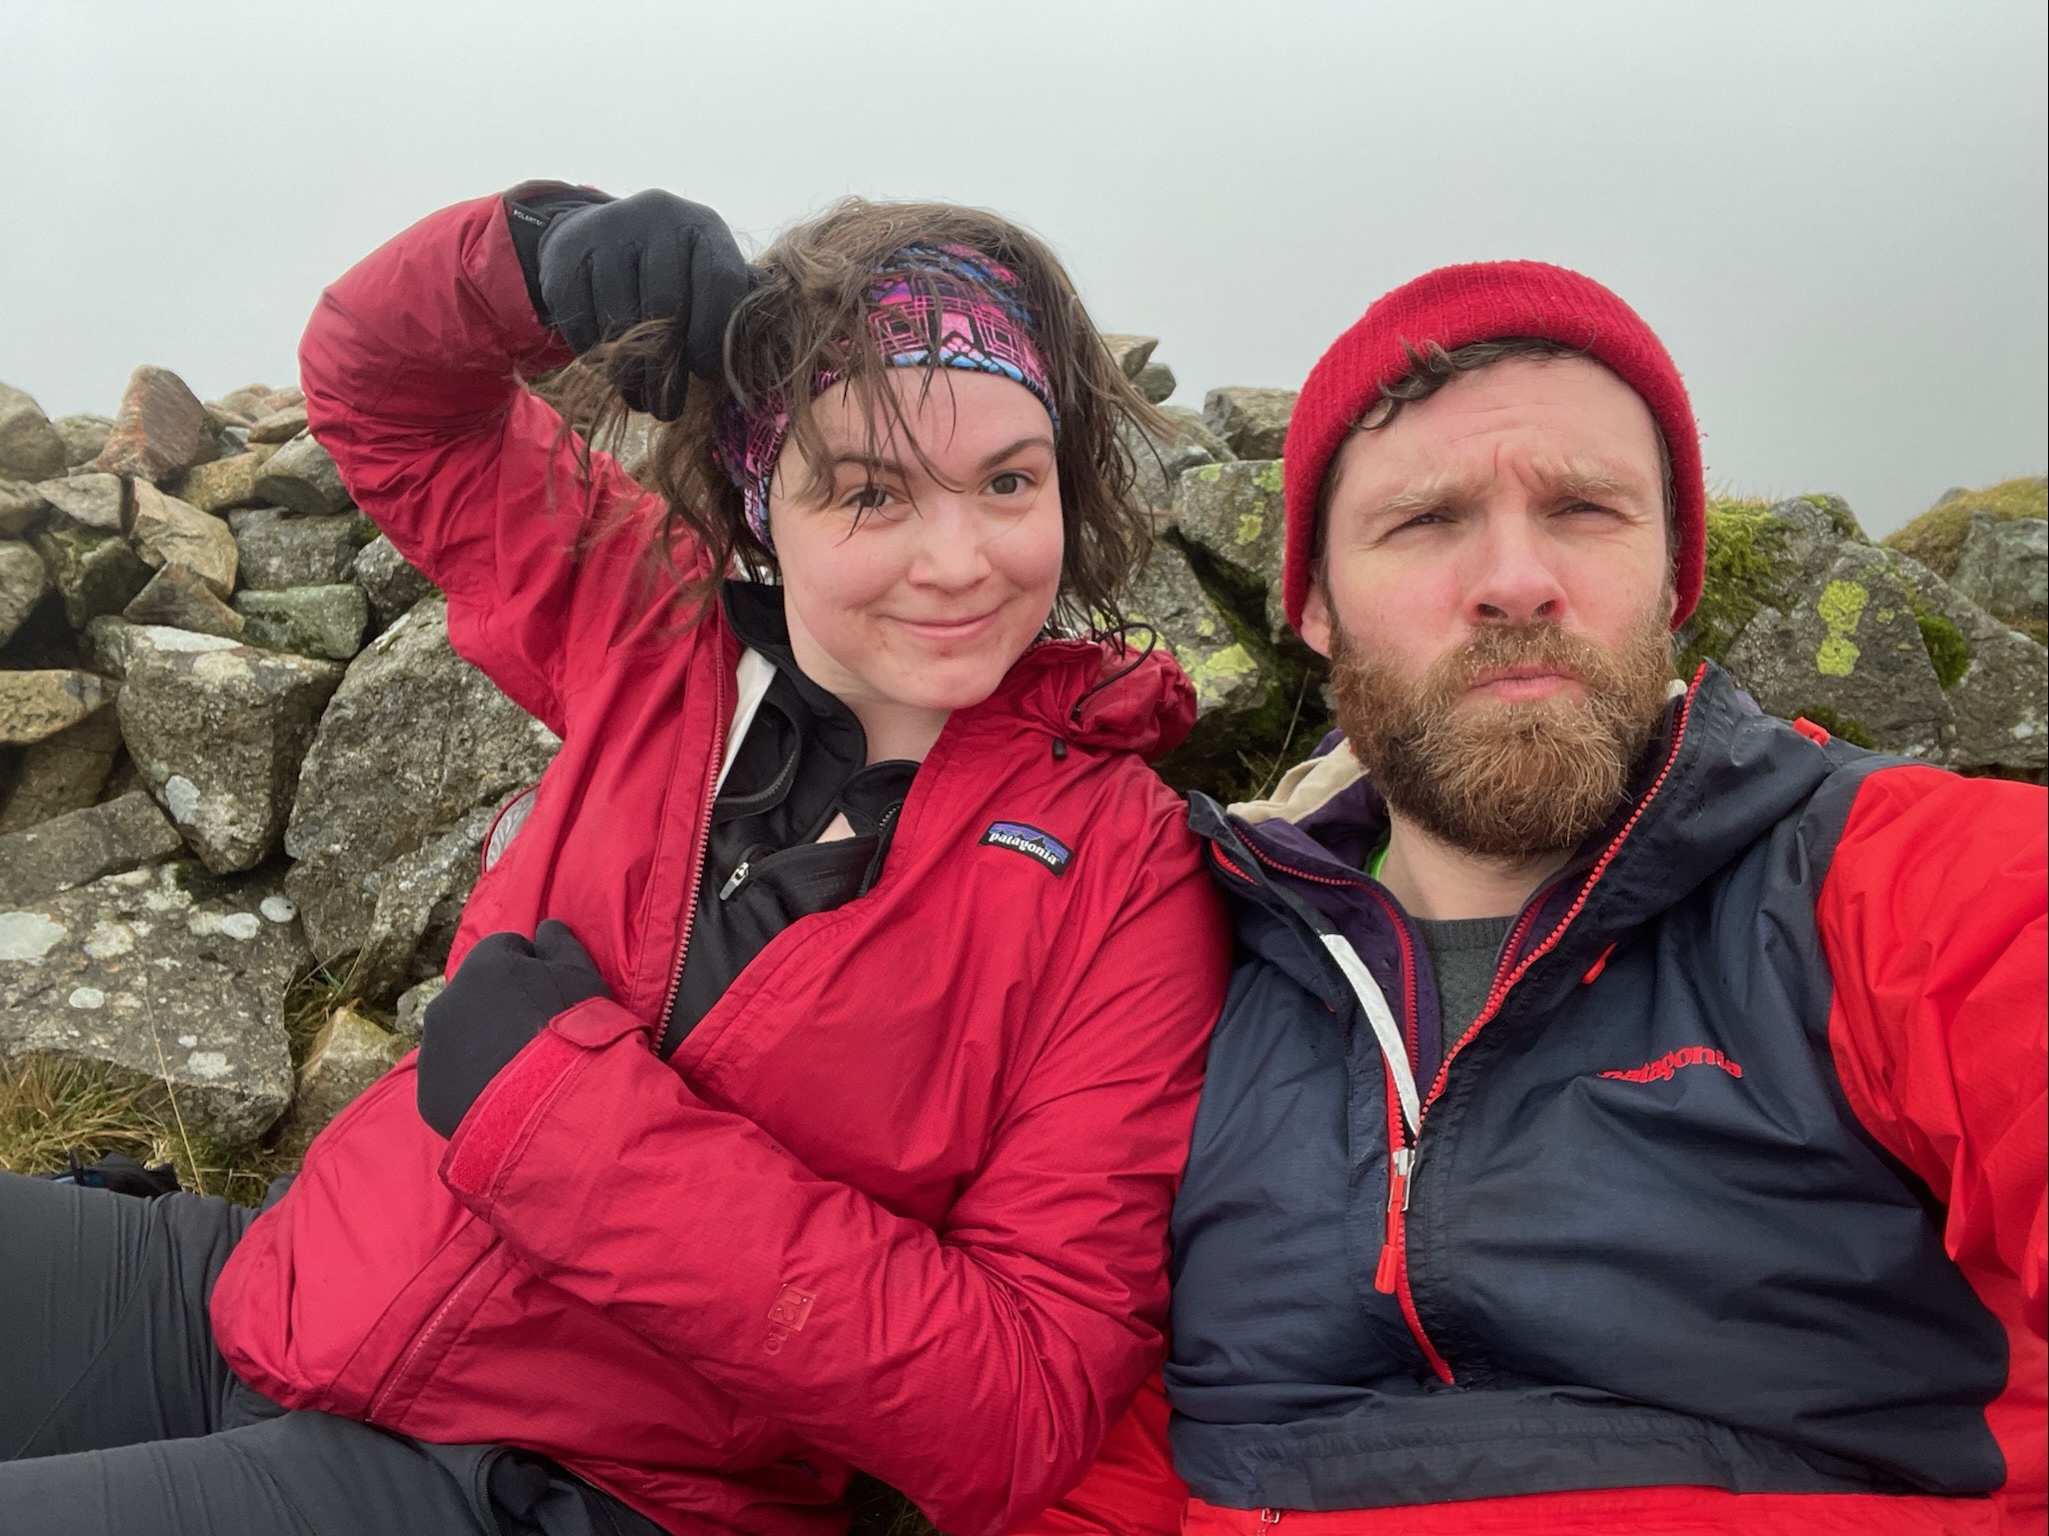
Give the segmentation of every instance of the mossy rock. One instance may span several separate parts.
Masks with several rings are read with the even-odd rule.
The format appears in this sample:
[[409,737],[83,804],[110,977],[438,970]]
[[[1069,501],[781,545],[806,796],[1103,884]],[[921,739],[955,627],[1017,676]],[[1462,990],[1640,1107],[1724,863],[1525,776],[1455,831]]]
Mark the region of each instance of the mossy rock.
[[1795,711],[1796,718],[1803,718],[1828,731],[1831,736],[1862,748],[1873,749],[1877,744],[1869,730],[1856,720],[1820,704],[1810,704]]
[[1948,581],[1955,573],[1973,514],[1981,512],[2000,519],[2049,518],[2049,482],[2042,476],[2017,478],[1975,490],[1951,491],[1934,507],[1884,539],[1883,544],[1914,559]]
[[1960,628],[1945,616],[1920,611],[1917,605],[1916,617],[1926,649],[1940,685],[1946,691],[1954,688],[1967,674],[1972,662],[1972,651]]
[[1723,661],[1731,643],[1762,609],[1782,604],[1798,567],[1791,554],[1789,530],[1762,500],[1724,497],[1710,501],[1705,518],[1706,543],[1704,581],[1699,603],[1678,636],[1680,675],[1691,676],[1703,660]]

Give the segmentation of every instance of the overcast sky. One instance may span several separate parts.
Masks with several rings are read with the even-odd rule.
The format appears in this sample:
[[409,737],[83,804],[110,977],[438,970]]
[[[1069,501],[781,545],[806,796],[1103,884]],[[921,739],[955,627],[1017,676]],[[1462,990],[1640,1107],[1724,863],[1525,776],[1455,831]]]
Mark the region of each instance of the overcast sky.
[[1187,405],[1218,384],[1297,385],[1324,346],[1382,291],[1436,264],[1487,257],[1536,257],[1580,268],[1614,287],[1661,332],[1694,390],[1712,485],[1749,492],[1841,491],[1876,533],[1898,526],[1945,490],[2045,469],[2049,412],[2049,135],[2042,0],[1559,0],[1497,5],[1467,0],[1027,0],[1023,3],[832,0],[215,3],[211,0],[0,0],[0,375],[56,413],[111,410],[136,363],[169,365],[203,395],[292,378],[295,338],[321,285],[390,234],[440,205],[545,175],[623,193],[658,184],[716,207],[755,241],[845,192],[971,201],[1025,220],[1065,254],[1101,327],[1158,335]]

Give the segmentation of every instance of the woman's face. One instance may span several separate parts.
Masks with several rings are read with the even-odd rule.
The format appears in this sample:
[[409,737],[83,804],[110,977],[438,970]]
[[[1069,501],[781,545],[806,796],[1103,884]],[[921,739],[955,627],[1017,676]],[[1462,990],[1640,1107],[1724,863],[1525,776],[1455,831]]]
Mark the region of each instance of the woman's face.
[[815,401],[816,420],[833,469],[832,492],[823,503],[797,499],[810,475],[794,445],[786,445],[770,487],[769,516],[794,654],[806,674],[847,702],[870,734],[870,758],[922,757],[949,712],[986,699],[1044,625],[1058,592],[1064,537],[1052,422],[1035,394],[1004,377],[965,370],[899,368],[886,375],[902,407],[903,422],[876,421],[873,434],[845,385],[835,385]]

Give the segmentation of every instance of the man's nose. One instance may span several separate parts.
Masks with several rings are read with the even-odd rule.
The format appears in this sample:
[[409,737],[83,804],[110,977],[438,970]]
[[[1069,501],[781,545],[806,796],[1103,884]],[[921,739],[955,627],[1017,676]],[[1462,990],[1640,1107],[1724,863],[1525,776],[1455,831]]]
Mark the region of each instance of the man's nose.
[[1473,562],[1464,600],[1469,620],[1478,623],[1525,625],[1563,620],[1567,598],[1541,531],[1539,518],[1522,510],[1496,510],[1484,518],[1469,556]]

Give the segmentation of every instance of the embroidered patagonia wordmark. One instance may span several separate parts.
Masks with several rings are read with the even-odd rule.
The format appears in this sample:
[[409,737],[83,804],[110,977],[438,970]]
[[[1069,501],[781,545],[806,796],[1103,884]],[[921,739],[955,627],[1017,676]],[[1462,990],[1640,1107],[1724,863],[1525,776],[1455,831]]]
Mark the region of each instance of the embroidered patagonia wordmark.
[[991,823],[979,839],[979,844],[1006,848],[1034,859],[1056,876],[1062,876],[1072,857],[1072,850],[1058,839],[1039,829],[1023,823],[999,820]]
[[771,1327],[764,1341],[765,1352],[779,1354],[792,1334],[801,1332],[809,1318],[816,1296],[793,1285],[786,1284],[780,1290],[768,1314]]
[[1632,1069],[1614,1069],[1601,1072],[1601,1078],[1641,1083],[1670,1080],[1680,1068],[1707,1065],[1718,1067],[1733,1078],[1740,1078],[1745,1074],[1740,1064],[1726,1057],[1720,1050],[1703,1046],[1694,1046],[1674,1050],[1653,1061]]

